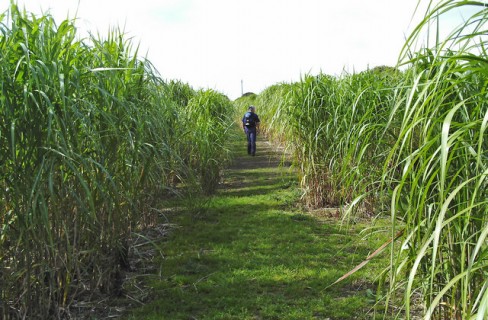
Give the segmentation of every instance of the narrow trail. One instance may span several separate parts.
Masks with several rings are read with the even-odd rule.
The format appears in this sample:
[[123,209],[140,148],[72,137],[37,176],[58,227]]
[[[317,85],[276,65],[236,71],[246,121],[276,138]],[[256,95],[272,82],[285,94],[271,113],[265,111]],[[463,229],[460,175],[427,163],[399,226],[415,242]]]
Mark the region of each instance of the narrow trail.
[[[258,141],[258,150],[255,157],[247,155],[241,155],[235,158],[231,165],[228,167],[227,171],[238,171],[246,169],[250,169],[273,168],[278,167],[282,164],[283,156],[277,152],[276,147],[271,144],[268,140]],[[290,164],[289,162],[285,162],[283,168],[286,169]],[[246,148],[243,144],[242,149]],[[228,186],[228,188],[232,188],[232,186]]]
[[[244,193],[249,189],[261,189],[267,185],[273,184],[269,181],[273,182],[286,176],[290,179],[291,172],[287,172],[290,168],[290,162],[283,158],[269,141],[265,140],[259,142],[256,156],[242,155],[236,157],[224,172],[224,178],[222,183],[219,188],[219,194],[224,195],[240,194],[244,197],[250,193]],[[242,195],[239,191],[244,191]]]
[[350,281],[330,289],[325,288],[366,256],[376,244],[361,240],[357,235],[359,228],[343,229],[335,219],[316,217],[305,212],[297,205],[300,196],[296,175],[268,141],[258,141],[258,150],[255,157],[245,155],[244,144],[235,146],[236,157],[233,162],[225,171],[217,194],[208,201],[205,210],[198,212],[176,212],[167,214],[166,218],[175,226],[159,246],[163,258],[158,260],[157,275],[151,276],[148,285],[151,289],[149,302],[131,312],[127,319],[371,319],[372,300],[367,293],[375,289],[372,280],[373,275],[359,274]]

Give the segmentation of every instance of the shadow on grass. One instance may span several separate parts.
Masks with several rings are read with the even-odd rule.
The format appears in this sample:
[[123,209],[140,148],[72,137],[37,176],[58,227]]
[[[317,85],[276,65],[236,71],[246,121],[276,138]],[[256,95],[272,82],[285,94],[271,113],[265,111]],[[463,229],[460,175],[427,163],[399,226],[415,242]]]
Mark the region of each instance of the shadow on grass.
[[362,270],[346,281],[326,289],[333,282],[360,262],[383,241],[384,237],[366,241],[357,234],[365,227],[359,224],[349,229],[341,227],[339,223],[321,223],[314,217],[297,209],[295,204],[299,199],[294,176],[283,167],[265,165],[267,156],[240,158],[225,172],[225,180],[217,195],[210,201],[204,213],[195,218],[189,211],[167,216],[170,220],[179,225],[160,246],[165,258],[160,261],[159,274],[148,277],[152,288],[152,302],[134,311],[128,319],[371,319],[375,317],[370,311],[374,303],[368,296],[369,291],[374,289],[374,278],[382,264],[370,264],[369,269]]

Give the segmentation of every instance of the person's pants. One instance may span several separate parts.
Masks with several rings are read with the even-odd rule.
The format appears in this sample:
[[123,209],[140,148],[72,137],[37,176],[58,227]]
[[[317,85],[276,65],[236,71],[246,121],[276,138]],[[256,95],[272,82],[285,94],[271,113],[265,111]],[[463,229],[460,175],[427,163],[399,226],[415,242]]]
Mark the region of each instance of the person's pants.
[[256,128],[245,128],[246,136],[247,134],[248,148],[248,154],[253,155],[254,157],[256,150],[256,136],[257,136],[256,132]]

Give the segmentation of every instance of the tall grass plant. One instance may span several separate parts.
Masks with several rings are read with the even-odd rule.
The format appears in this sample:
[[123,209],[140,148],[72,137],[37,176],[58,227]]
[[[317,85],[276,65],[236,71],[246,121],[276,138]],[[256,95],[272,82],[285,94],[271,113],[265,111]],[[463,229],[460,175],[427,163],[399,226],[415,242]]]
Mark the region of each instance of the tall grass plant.
[[[214,189],[225,154],[224,128],[233,109],[225,97],[213,91],[197,92],[180,82],[164,82],[149,61],[138,57],[137,47],[133,47],[120,30],[114,29],[105,37],[91,35],[88,39],[78,39],[73,19],[58,23],[48,14],[38,17],[21,10],[13,3],[9,11],[0,16],[0,187],[2,191],[0,199],[0,314],[3,319],[32,318],[64,318],[69,316],[69,308],[78,301],[94,299],[103,294],[120,294],[125,271],[130,268],[129,247],[132,232],[156,222],[158,217],[153,205],[180,185],[194,184],[201,187],[187,189],[210,192]],[[196,135],[188,135],[194,130],[200,133],[196,141]],[[208,150],[202,144],[214,146]],[[207,175],[212,182],[207,184]]]
[[[296,164],[300,169],[301,183],[306,203],[312,207],[341,206],[344,219],[355,213],[375,215],[391,214],[391,239],[401,238],[401,243],[392,244],[391,266],[387,280],[390,290],[385,303],[404,306],[396,316],[409,318],[420,307],[426,318],[447,319],[483,319],[487,317],[488,282],[487,247],[488,223],[486,217],[488,197],[487,192],[487,138],[488,112],[486,104],[486,44],[487,11],[485,2],[475,1],[446,0],[426,2],[427,11],[420,23],[408,37],[396,67],[379,67],[355,74],[305,76],[297,83],[272,86],[257,96],[255,101],[273,136],[279,136],[293,152]],[[457,11],[472,12],[461,26],[451,31],[445,39],[441,38],[444,17]],[[394,299],[401,291],[403,299]]]

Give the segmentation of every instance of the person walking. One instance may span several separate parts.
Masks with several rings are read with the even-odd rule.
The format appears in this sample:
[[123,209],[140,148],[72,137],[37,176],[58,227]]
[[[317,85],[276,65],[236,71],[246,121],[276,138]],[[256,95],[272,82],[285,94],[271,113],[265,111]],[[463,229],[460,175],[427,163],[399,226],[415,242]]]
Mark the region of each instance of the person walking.
[[260,121],[258,116],[255,112],[255,107],[252,105],[250,105],[242,120],[243,128],[245,133],[246,133],[248,145],[248,154],[254,156],[256,151],[256,141],[259,130]]

